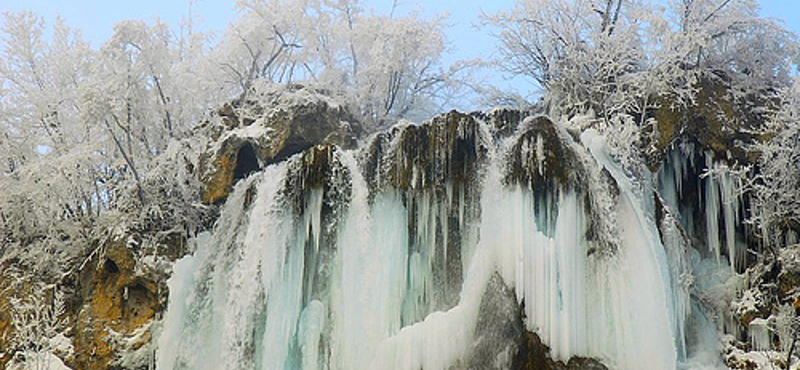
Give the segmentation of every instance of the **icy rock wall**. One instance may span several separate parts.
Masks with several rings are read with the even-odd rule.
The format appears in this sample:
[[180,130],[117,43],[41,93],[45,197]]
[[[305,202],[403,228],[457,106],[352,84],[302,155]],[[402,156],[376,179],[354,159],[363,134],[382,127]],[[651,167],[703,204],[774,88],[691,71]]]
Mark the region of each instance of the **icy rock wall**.
[[[157,369],[434,369],[469,368],[487,338],[486,289],[511,289],[517,301],[497,300],[492,312],[518,312],[496,338],[515,332],[514,319],[549,345],[552,358],[566,362],[574,356],[595,357],[615,369],[676,369],[683,354],[684,301],[675,298],[678,284],[670,266],[674,259],[662,243],[647,189],[631,183],[610,157],[601,136],[589,132],[580,141],[546,118],[528,119],[511,136],[503,138],[475,117],[453,112],[420,125],[400,125],[376,136],[361,150],[343,151],[331,145],[313,148],[240,181],[231,194],[213,231],[197,237],[195,253],[178,262],[170,282],[170,299],[158,345]],[[512,366],[516,343],[510,342],[482,361],[499,369]],[[558,160],[570,156],[570,166],[558,168]]]

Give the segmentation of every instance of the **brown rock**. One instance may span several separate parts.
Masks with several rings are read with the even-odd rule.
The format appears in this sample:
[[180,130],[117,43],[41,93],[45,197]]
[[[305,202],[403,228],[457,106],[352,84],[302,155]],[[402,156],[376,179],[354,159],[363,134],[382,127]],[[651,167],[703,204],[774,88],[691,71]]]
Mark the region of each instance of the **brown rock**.
[[234,105],[226,104],[215,113],[220,119],[221,125],[206,124],[200,127],[206,132],[200,133],[213,139],[212,148],[201,158],[201,168],[205,167],[205,174],[201,177],[206,187],[201,200],[207,204],[218,203],[226,199],[236,181],[261,168],[285,159],[319,144],[331,144],[346,149],[354,148],[363,132],[359,123],[342,105],[338,105],[329,98],[317,92],[314,98],[298,98],[293,94],[304,94],[301,89],[280,96],[270,97],[272,102],[270,106],[262,106],[255,102]]
[[595,359],[580,357],[572,357],[566,364],[561,361],[556,361],[549,357],[550,348],[542,342],[538,335],[526,330],[523,334],[523,343],[515,360],[515,364],[513,369],[526,370],[609,370],[604,364]]
[[372,190],[388,186],[404,190],[414,189],[419,190],[429,189],[442,192],[447,182],[455,187],[468,186],[479,180],[479,175],[485,162],[488,150],[480,135],[480,124],[473,116],[454,111],[433,118],[419,125],[396,126],[377,135],[370,144],[365,153],[365,176]]
[[11,338],[12,333],[12,329],[10,313],[8,307],[8,303],[2,294],[0,294],[0,368],[5,368],[7,362],[11,360],[12,354],[7,341]]
[[[657,122],[656,129],[648,162],[649,167],[655,172],[670,147],[679,137],[684,136],[697,141],[703,149],[713,151],[716,158],[727,158],[743,163],[753,163],[755,154],[747,151],[743,145],[759,140],[756,130],[762,127],[773,108],[777,107],[777,103],[768,97],[768,91],[762,95],[750,94],[741,98],[736,98],[727,81],[725,75],[721,73],[706,76],[698,82],[693,104],[686,106],[674,106],[671,97],[665,96],[660,98],[660,107],[653,112],[653,116]],[[766,107],[766,110],[757,110],[752,107]]]
[[[78,312],[74,330],[73,344],[75,349],[74,359],[69,360],[67,364],[79,369],[108,369],[120,354],[121,345],[118,339],[129,338],[139,329],[150,330],[146,326],[164,309],[159,301],[157,283],[137,274],[135,257],[122,241],[112,241],[107,246],[99,262],[95,261],[85,267],[82,296],[84,304]],[[149,342],[149,333],[143,333],[140,343],[132,343],[133,350]]]

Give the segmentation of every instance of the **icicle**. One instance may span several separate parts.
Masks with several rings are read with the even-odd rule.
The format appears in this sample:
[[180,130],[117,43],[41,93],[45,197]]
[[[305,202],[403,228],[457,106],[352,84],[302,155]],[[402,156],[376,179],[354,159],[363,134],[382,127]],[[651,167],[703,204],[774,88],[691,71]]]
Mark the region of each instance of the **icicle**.
[[321,336],[323,335],[326,317],[326,310],[324,304],[318,300],[314,300],[309,303],[307,307],[303,310],[300,316],[297,336],[301,354],[301,370],[320,370],[320,362],[321,358],[319,353]]
[[[544,145],[544,141],[541,136],[542,135],[537,135],[535,146],[534,154],[537,162],[536,167],[540,176],[542,176],[544,173],[545,166],[549,164],[544,163],[545,156]],[[528,155],[527,153],[524,154]]]
[[[719,235],[719,229],[718,218],[720,214],[720,201],[719,188],[714,174],[706,177],[705,196],[705,203],[704,208],[706,216],[706,238],[707,248],[715,258],[717,263],[721,263],[721,249]],[[706,162],[706,168],[709,169],[713,168],[713,154],[708,152],[705,154]]]
[[355,159],[348,153],[344,153],[342,161],[352,172],[353,199],[337,240],[340,252],[337,256],[331,302],[334,324],[330,339],[332,348],[331,369],[359,369],[371,360],[379,343],[400,330],[404,296],[407,287],[409,242],[407,213],[399,194],[393,191],[383,192],[375,196],[371,206],[368,202],[368,190],[366,182],[359,172]]
[[[736,238],[736,234],[739,223],[739,213],[740,197],[739,197],[731,175],[724,171],[720,176],[719,183],[722,202],[725,230],[725,239],[730,265],[734,270],[738,270],[744,263],[743,259],[745,252],[739,250]],[[720,166],[715,166],[718,170]]]
[[753,350],[758,351],[768,351],[772,349],[770,331],[767,320],[760,318],[756,318],[751,321],[748,327],[749,340]]
[[687,350],[687,358],[678,369],[693,370],[718,370],[729,369],[722,362],[721,353],[723,348],[719,336],[718,328],[715,325],[705,314],[700,304],[695,301],[692,305],[690,320],[691,326],[687,331],[687,341],[691,341],[691,345]]
[[[647,217],[643,209],[644,202],[636,188],[609,156],[605,141],[592,130],[588,130],[581,135],[581,140],[599,165],[609,170],[619,186],[621,192],[619,207],[619,224],[622,228],[621,245],[617,262],[620,266],[598,265],[596,271],[608,276],[608,285],[595,291],[607,290],[601,294],[613,297],[605,306],[608,323],[619,325],[601,343],[614,343],[602,353],[614,353],[616,363],[623,369],[674,369],[677,365],[678,352],[676,346],[675,310],[667,257],[651,218]],[[650,273],[630,275],[634,271],[646,271]]]
[[[721,262],[722,248],[723,244],[728,257],[727,263],[735,271],[739,270],[745,263],[745,252],[737,241],[737,235],[741,226],[740,219],[740,212],[743,200],[738,191],[738,186],[735,181],[727,166],[714,161],[712,153],[706,152],[706,164],[707,172],[705,176],[706,182],[705,194],[706,230],[706,238],[709,251],[712,252],[718,263]],[[719,220],[723,222],[724,233],[720,229]]]
[[[157,369],[210,369],[251,367],[259,360],[245,354],[253,348],[259,348],[263,342],[270,358],[286,357],[294,326],[285,324],[271,328],[269,336],[274,340],[264,343],[256,317],[263,318],[266,312],[282,312],[292,316],[290,307],[299,303],[299,295],[292,296],[286,288],[293,285],[285,272],[284,257],[287,234],[275,195],[284,177],[286,165],[270,167],[264,174],[250,177],[239,183],[224,207],[214,234],[200,234],[196,240],[196,252],[177,263],[172,277],[168,282],[171,294],[168,309],[164,318],[165,325],[158,345]],[[255,199],[250,212],[246,211],[248,194],[253,185],[258,187],[258,194],[266,194]],[[264,307],[265,296],[273,295],[283,290],[285,299],[270,299],[270,306]],[[273,320],[271,322],[281,324],[290,320]]]
[[670,212],[665,212],[660,228],[664,245],[669,261],[672,289],[674,294],[675,310],[675,327],[677,331],[676,344],[680,360],[685,360],[687,355],[686,333],[685,329],[686,323],[692,312],[692,306],[690,293],[691,279],[691,267],[687,252],[690,247],[679,225]]

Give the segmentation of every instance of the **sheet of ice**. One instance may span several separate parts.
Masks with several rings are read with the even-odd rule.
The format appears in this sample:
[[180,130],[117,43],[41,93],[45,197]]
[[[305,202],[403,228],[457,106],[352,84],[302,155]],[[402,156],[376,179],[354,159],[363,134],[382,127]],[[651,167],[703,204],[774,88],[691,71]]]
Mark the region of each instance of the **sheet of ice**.
[[358,369],[371,360],[380,342],[400,330],[403,303],[407,288],[408,264],[408,214],[399,194],[391,191],[378,194],[370,205],[367,200],[368,192],[366,184],[353,158],[346,156],[342,159],[353,174],[353,197],[346,220],[339,235],[340,252],[337,258],[331,300],[331,304],[334,323],[331,342],[333,347],[331,369]]
[[586,130],[580,139],[598,163],[609,171],[620,188],[618,217],[622,232],[621,246],[617,260],[596,270],[608,276],[608,286],[603,294],[611,299],[610,304],[600,306],[610,308],[601,320],[617,326],[610,336],[603,336],[615,347],[602,350],[609,353],[621,369],[647,368],[654,369],[676,369],[678,355],[676,334],[678,322],[666,253],[659,237],[651,212],[645,198],[652,196],[646,192],[644,196],[611,158],[604,139],[592,130]]
[[690,326],[686,333],[689,350],[686,359],[678,366],[682,370],[720,370],[729,369],[723,363],[721,356],[722,350],[722,345],[716,325],[706,316],[702,308],[697,302],[693,302],[692,305],[691,317],[689,318]]

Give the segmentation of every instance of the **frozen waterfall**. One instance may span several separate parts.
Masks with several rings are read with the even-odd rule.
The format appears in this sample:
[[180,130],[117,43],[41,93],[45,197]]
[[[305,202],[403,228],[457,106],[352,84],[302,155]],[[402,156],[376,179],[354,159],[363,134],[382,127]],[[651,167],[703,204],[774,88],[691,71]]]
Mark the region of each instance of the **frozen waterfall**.
[[[558,124],[539,133],[523,123],[514,135],[503,138],[478,119],[464,118],[452,121],[399,126],[379,135],[361,150],[344,151],[334,147],[315,147],[240,181],[224,206],[214,230],[197,236],[195,252],[179,261],[169,282],[169,303],[158,343],[157,368],[161,370],[194,369],[344,370],[357,369],[437,370],[468,368],[481,306],[490,279],[496,274],[515,292],[524,328],[540,337],[554,359],[566,361],[575,356],[596,358],[614,370],[676,370],[687,357],[685,323],[692,314],[690,299],[678,280],[689,261],[675,220],[666,227],[658,224],[651,186],[634,182],[614,163],[601,137],[590,131],[577,140]],[[581,166],[564,169],[566,180],[547,179],[553,157],[542,153],[559,145]],[[543,178],[547,186],[511,180],[509,160],[515,152],[531,172],[526,176]],[[508,368],[514,355],[500,350],[491,362],[499,369]],[[519,144],[527,132],[531,145]]]

